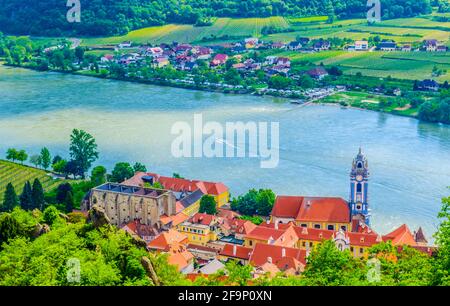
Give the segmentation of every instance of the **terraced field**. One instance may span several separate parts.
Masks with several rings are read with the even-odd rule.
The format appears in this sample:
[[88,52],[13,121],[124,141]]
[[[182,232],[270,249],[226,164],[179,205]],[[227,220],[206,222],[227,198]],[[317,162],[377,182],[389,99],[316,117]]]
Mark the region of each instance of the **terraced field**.
[[322,63],[328,66],[335,65],[339,66],[348,74],[355,74],[359,72],[366,76],[383,77],[391,76],[399,79],[416,80],[432,77],[432,71],[435,66],[442,70],[448,71],[439,77],[433,77],[440,82],[450,81],[450,53],[400,52],[349,52],[341,50],[335,50],[317,53],[305,54],[294,52],[285,52],[277,53],[281,56],[285,56],[291,58],[293,65],[301,62],[308,61],[317,65]]
[[241,18],[237,19],[229,18],[218,18],[212,26],[200,27],[196,27],[192,25],[178,25],[172,24],[168,25],[145,28],[133,31],[123,36],[99,38],[93,38],[83,39],[83,45],[101,45],[116,44],[125,41],[130,40],[137,43],[160,43],[164,42],[169,43],[174,41],[183,42],[196,42],[200,41],[204,38],[221,37],[225,35],[234,36],[261,36],[261,32],[264,27],[270,26],[282,29],[290,27],[288,21],[283,17],[269,17],[267,18]]
[[13,163],[1,160],[0,161],[0,202],[3,202],[4,194],[7,184],[11,182],[15,188],[17,194],[21,194],[24,183],[29,180],[31,184],[34,180],[34,179],[38,178],[46,191],[52,190],[61,184],[62,180],[58,180],[54,179],[48,175],[45,171],[25,166],[23,166]]

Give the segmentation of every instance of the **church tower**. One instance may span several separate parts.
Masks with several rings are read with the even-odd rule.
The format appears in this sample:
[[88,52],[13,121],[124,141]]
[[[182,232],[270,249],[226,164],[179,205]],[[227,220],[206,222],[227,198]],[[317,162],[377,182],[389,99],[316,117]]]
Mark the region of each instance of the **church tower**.
[[349,202],[352,218],[358,218],[366,224],[370,226],[370,219],[368,203],[368,181],[369,177],[368,162],[366,158],[362,153],[361,147],[358,153],[352,164],[352,168],[350,174],[350,198]]

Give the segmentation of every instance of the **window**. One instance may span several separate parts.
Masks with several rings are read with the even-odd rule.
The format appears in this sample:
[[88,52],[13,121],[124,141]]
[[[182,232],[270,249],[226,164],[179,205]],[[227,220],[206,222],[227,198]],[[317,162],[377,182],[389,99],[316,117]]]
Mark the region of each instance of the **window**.
[[334,225],[328,225],[327,228],[329,230],[334,230]]
[[316,229],[321,229],[321,225],[319,224],[315,224],[314,227]]
[[362,185],[363,184],[359,183],[357,185],[357,192],[362,192]]
[[343,231],[347,231],[347,230],[346,226],[341,226],[341,228]]
[[353,252],[354,252],[354,247],[350,247],[350,251]]
[[307,226],[307,224],[301,224],[301,228],[302,227],[306,228]]
[[360,253],[363,253],[364,251],[364,249],[362,248],[360,248]]
[[306,247],[306,242],[303,241],[302,244],[303,247]]
[[251,247],[252,245],[252,241],[250,239],[249,244]]

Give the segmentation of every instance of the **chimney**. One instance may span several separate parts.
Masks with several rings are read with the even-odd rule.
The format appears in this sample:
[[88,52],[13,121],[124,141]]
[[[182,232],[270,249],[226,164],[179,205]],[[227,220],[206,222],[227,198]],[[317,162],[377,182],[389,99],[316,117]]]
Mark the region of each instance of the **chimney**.
[[286,257],[286,249],[284,248],[282,248],[282,256],[283,258]]
[[277,231],[278,229],[278,221],[277,223],[276,221],[274,226]]
[[233,246],[233,256],[236,256],[237,250],[237,246],[235,243]]
[[267,226],[269,223],[270,225],[270,220],[269,219],[267,220],[266,221]]
[[271,264],[272,264],[272,257],[267,257],[267,262]]

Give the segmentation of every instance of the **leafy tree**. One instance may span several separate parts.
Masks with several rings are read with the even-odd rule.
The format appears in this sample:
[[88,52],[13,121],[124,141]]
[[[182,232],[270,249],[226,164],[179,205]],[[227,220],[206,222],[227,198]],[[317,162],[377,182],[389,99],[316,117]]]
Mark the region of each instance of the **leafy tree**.
[[3,204],[0,208],[0,212],[5,212],[10,211],[15,207],[19,205],[19,201],[17,195],[13,186],[12,183],[8,183],[6,187],[6,188],[4,196]]
[[65,208],[66,212],[69,213],[73,211],[75,204],[74,199],[72,194],[73,193],[69,191],[66,195],[65,202],[64,200]]
[[98,158],[99,154],[97,150],[97,145],[95,140],[91,135],[86,132],[82,130],[74,129],[70,137],[71,142],[70,145],[70,155],[72,159],[76,162],[80,169],[82,178],[84,178],[87,171],[91,166],[94,161]]
[[106,177],[107,171],[105,167],[101,166],[97,166],[95,167],[94,167],[91,173],[91,179],[92,183],[96,186],[98,186],[105,183],[106,181]]
[[81,165],[75,160],[69,160],[65,165],[63,172],[67,175],[72,174],[72,175],[74,179],[78,176],[82,176],[83,178],[84,173],[82,169],[81,170]]
[[15,219],[8,213],[2,213],[4,214],[0,214],[0,250],[3,243],[5,243],[9,240],[18,236],[21,234],[21,230],[20,223]]
[[67,195],[70,191],[71,194],[73,192],[73,188],[71,184],[69,183],[62,183],[64,184],[60,184],[57,188],[56,195],[56,200],[58,204],[63,203],[67,197]]
[[231,205],[232,210],[238,211],[244,215],[251,216],[256,214],[264,216],[270,215],[276,197],[272,190],[268,189],[262,189],[258,190],[252,189],[248,193],[232,200]]
[[431,258],[427,255],[407,246],[400,247],[394,246],[389,242],[382,242],[369,249],[369,257],[373,258],[379,261],[380,265],[380,284],[385,285],[390,285],[427,286],[431,283],[432,269]]
[[303,274],[306,285],[323,286],[350,285],[355,285],[360,284],[366,277],[365,269],[363,263],[357,259],[353,258],[352,254],[348,251],[342,251],[338,250],[334,242],[330,240],[324,241],[313,249],[307,259],[308,263]]
[[52,160],[52,165],[56,164],[57,163],[62,160],[64,159],[59,155],[56,155]]
[[138,162],[136,162],[133,166],[134,172],[146,172],[147,170],[146,166]]
[[300,77],[298,81],[298,85],[301,87],[306,89],[314,87],[314,81],[309,75],[305,74],[301,76]]
[[232,68],[231,67],[224,75],[224,79],[226,83],[233,85],[238,85],[242,82],[242,78],[238,71],[236,69]]
[[248,286],[249,282],[252,278],[252,274],[251,273],[253,269],[254,268],[250,265],[245,265],[243,266],[232,260],[228,261],[225,265],[229,280],[228,281],[231,285],[244,286]]
[[60,160],[58,161],[52,165],[53,171],[57,172],[58,173],[65,173],[65,170],[67,165],[67,161],[65,160]]
[[44,191],[42,185],[39,180],[39,179],[36,178],[33,183],[32,190],[32,205],[31,209],[39,209],[39,210],[43,209],[43,208],[45,204],[44,195]]
[[343,71],[340,68],[336,66],[333,66],[328,69],[327,70],[329,74],[335,76],[339,76],[343,75]]
[[115,165],[115,166],[112,172],[111,179],[111,181],[116,182],[122,182],[129,178],[131,178],[134,174],[134,170],[129,163],[125,162],[120,162]]
[[261,189],[258,193],[256,200],[256,213],[259,215],[265,216],[269,216],[272,210],[276,197],[276,196],[273,191],[269,189],[265,189],[265,190]]
[[22,165],[28,158],[28,156],[26,152],[24,151],[26,150],[21,150],[17,152],[16,159],[21,162]]
[[434,271],[433,284],[436,285],[450,286],[450,197],[442,199],[442,207],[440,212],[438,216],[440,220],[440,225],[435,235],[436,243],[438,247],[434,265]]
[[22,209],[27,210],[31,210],[33,206],[33,197],[31,184],[28,180],[24,185],[22,193],[20,196],[20,205]]
[[84,55],[85,51],[83,47],[78,46],[78,47],[75,48],[75,56],[78,60],[78,64],[80,64],[83,60],[84,59]]
[[279,89],[286,89],[290,86],[292,82],[291,79],[288,78],[283,76],[282,76],[277,75],[273,76],[269,79],[268,84],[270,88]]
[[45,147],[41,150],[40,156],[41,158],[41,163],[42,167],[46,170],[50,167],[51,157],[50,151]]
[[12,160],[10,161],[15,162],[16,159],[17,161],[18,152],[17,150],[13,148],[10,148],[7,150],[6,157],[7,160]]
[[200,201],[200,207],[199,211],[200,213],[204,213],[212,215],[215,215],[217,212],[217,204],[213,196],[209,195],[203,195]]
[[58,220],[60,212],[59,211],[55,206],[50,206],[46,208],[43,213],[43,220],[46,224],[51,225],[57,220]]
[[15,64],[21,65],[26,58],[27,53],[25,48],[21,46],[14,46],[11,51],[11,56]]
[[173,175],[173,178],[178,178],[182,179],[183,177],[178,173],[173,173],[172,177]]
[[29,160],[31,164],[32,164],[36,167],[39,167],[42,163],[42,159],[40,155],[32,155]]

